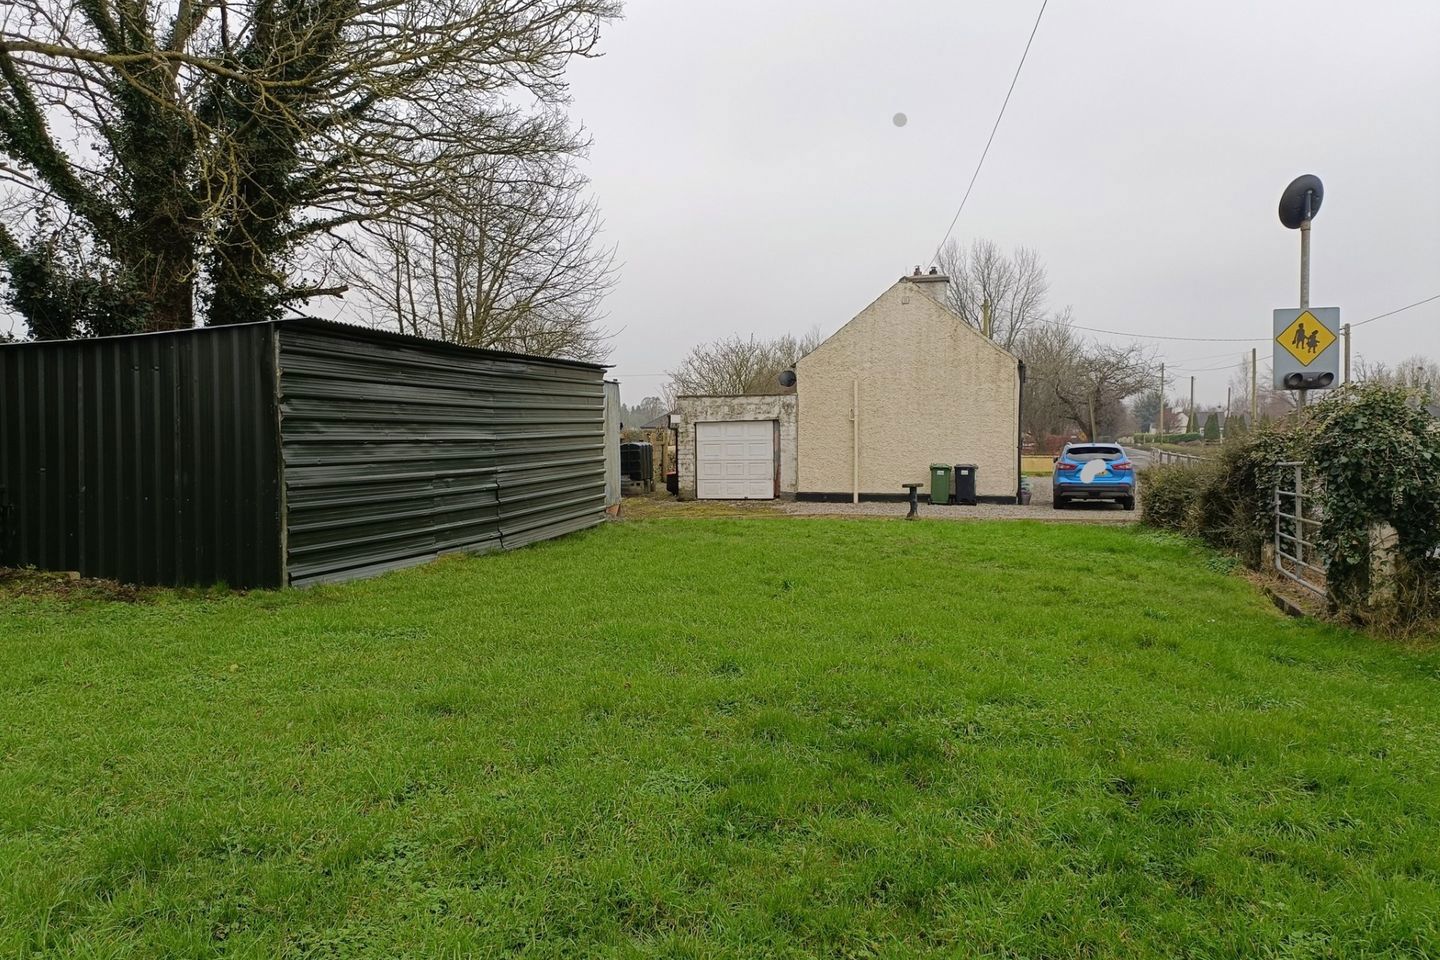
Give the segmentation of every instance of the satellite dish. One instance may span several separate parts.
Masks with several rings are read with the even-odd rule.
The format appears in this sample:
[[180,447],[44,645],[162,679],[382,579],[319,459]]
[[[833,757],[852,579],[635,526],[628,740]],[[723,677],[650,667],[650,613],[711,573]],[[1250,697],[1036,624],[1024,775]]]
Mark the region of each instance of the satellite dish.
[[1302,175],[1291,182],[1282,194],[1278,209],[1279,218],[1283,225],[1290,229],[1298,229],[1306,219],[1312,219],[1319,211],[1323,197],[1323,186],[1321,181],[1316,175]]
[[797,378],[794,371],[788,369],[781,372],[778,376],[778,380],[781,386],[787,388],[792,387],[797,383]]

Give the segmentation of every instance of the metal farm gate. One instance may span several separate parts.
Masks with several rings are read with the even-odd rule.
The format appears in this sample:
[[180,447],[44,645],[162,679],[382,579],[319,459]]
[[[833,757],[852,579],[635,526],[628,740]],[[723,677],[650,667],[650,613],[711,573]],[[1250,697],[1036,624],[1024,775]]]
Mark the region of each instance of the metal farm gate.
[[1322,598],[1326,596],[1326,572],[1320,550],[1311,538],[1322,523],[1318,496],[1313,486],[1314,480],[1306,474],[1303,463],[1291,461],[1278,464],[1281,474],[1274,488],[1274,552],[1277,572]]

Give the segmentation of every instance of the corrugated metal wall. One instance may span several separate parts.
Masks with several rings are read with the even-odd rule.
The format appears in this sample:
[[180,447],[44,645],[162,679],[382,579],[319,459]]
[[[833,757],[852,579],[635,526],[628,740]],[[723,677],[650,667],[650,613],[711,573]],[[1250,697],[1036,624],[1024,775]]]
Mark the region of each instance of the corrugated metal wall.
[[180,585],[225,582],[237,588],[280,585],[279,492],[271,326],[258,325],[90,340],[0,346],[0,564],[67,570],[129,582]]
[[605,465],[605,480],[606,484],[605,497],[606,507],[618,506],[622,498],[620,467],[620,384],[616,381],[608,380],[604,382],[605,398],[604,421]]
[[296,585],[356,577],[419,563],[444,553],[513,547],[591,526],[603,520],[605,490],[602,367],[471,350],[317,321],[289,321],[278,326],[282,440],[289,582]]

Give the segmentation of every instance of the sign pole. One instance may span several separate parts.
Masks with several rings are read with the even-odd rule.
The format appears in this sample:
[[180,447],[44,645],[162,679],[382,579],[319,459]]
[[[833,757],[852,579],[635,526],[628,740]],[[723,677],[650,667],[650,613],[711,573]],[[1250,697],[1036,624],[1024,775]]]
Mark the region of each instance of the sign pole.
[[[1310,291],[1310,241],[1311,221],[1313,216],[1312,201],[1312,194],[1307,192],[1305,199],[1305,216],[1299,227],[1301,244],[1300,267],[1300,307],[1303,311],[1309,307]],[[1308,390],[1302,388],[1297,391],[1298,407],[1302,409],[1306,406]]]

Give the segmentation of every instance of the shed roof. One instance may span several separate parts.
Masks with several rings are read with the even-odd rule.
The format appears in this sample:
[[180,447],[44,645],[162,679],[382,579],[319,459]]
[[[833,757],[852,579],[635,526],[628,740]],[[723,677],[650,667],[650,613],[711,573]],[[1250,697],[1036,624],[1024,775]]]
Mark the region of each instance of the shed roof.
[[84,344],[103,340],[107,342],[145,337],[200,335],[216,330],[270,326],[296,327],[333,333],[376,342],[421,346],[429,349],[504,359],[520,360],[596,370],[608,369],[607,365],[569,359],[479,348],[423,337],[338,321],[312,317],[292,317],[253,323],[224,326],[199,326],[175,330],[125,334],[99,338],[80,338],[65,340],[24,341],[15,343],[0,343],[0,349],[52,348],[62,344]]

